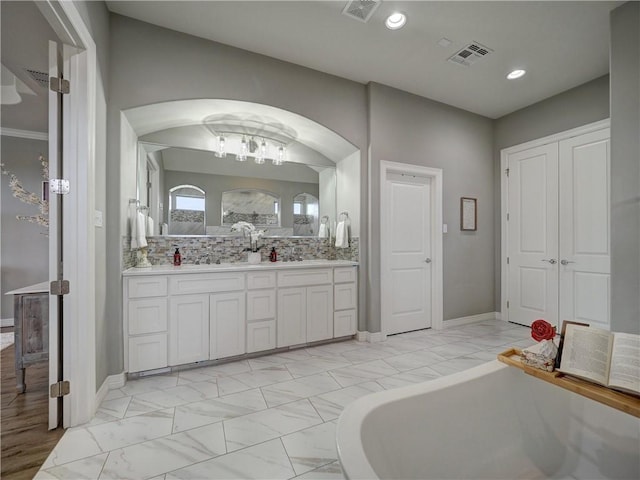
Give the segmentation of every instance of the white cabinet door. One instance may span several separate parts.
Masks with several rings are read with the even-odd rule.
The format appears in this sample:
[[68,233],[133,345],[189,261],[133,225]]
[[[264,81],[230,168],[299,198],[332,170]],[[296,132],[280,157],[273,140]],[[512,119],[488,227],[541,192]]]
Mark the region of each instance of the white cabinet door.
[[307,287],[306,300],[307,300],[306,311],[306,341],[311,342],[333,338],[333,289],[331,285]]
[[298,288],[287,288],[278,290],[277,313],[277,347],[281,347],[305,343],[307,340],[307,324],[306,320],[307,310],[307,301],[306,288],[300,287]]
[[341,310],[352,309],[356,308],[357,304],[357,289],[355,283],[349,283],[347,284],[339,284],[335,285],[334,290],[335,310]]
[[198,295],[192,295],[174,296],[170,298],[169,358],[169,365],[177,365],[201,361],[209,359],[209,295],[202,294]]
[[275,289],[271,289],[267,290],[255,290],[247,292],[247,320],[250,321],[258,320],[275,319],[276,313],[276,298]]
[[224,358],[231,356],[240,355],[245,353],[245,326],[246,322],[245,305],[245,294],[243,290],[242,292],[236,292],[213,294],[210,297],[210,359]]
[[150,298],[133,299],[128,301],[128,335],[135,335],[159,332],[166,332],[167,328],[167,301],[165,297],[154,297]]
[[261,351],[268,350],[276,348],[276,323],[275,319],[262,321],[247,323],[247,353],[251,353]]
[[610,193],[609,185],[610,157],[609,129],[577,136],[560,142],[559,148],[560,156],[559,168],[560,182],[559,196],[560,206],[560,245],[559,252],[560,320],[575,320],[606,329],[610,328]]
[[167,333],[159,333],[157,334],[145,335],[134,337],[130,337],[128,341],[128,371],[132,373],[147,370],[163,368],[168,366],[167,351]]
[[354,335],[356,332],[357,317],[355,308],[351,310],[337,311],[334,315],[334,337],[336,338],[344,336]]

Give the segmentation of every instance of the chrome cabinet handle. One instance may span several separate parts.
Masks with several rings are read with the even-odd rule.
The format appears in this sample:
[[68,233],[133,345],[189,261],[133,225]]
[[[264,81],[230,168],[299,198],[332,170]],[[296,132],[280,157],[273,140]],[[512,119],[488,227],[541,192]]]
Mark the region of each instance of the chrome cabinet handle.
[[562,259],[560,262],[561,264],[565,266],[571,263],[577,263],[574,261],[569,261],[565,259]]
[[431,258],[426,258],[425,260],[425,264],[426,263],[428,264],[432,262]]
[[557,263],[557,261],[556,260],[552,258],[553,259],[543,259],[540,261],[547,262],[553,265]]

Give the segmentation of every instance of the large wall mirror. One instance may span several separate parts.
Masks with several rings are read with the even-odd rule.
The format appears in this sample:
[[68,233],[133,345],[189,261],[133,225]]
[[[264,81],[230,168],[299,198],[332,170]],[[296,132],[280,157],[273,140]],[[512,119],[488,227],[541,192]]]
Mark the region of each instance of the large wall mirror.
[[[146,142],[142,140],[139,144],[138,169],[138,196],[141,204],[149,206],[149,214],[154,222],[154,235],[231,235],[231,225],[238,221],[247,221],[267,230],[266,236],[318,236],[319,220],[324,216],[336,219],[336,167],[332,162],[320,161],[307,164],[292,162],[274,165],[270,162],[256,164],[253,160],[239,162],[232,156],[220,158],[211,150]],[[318,160],[317,155],[309,160]]]

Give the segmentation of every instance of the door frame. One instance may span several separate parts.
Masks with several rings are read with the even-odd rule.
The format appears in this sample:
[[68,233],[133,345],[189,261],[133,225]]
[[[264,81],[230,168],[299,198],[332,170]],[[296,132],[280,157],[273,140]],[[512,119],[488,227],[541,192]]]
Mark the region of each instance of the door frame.
[[509,298],[509,283],[507,259],[509,241],[507,220],[508,208],[508,193],[509,195],[507,176],[507,159],[509,155],[522,151],[567,139],[607,128],[610,128],[610,119],[605,119],[599,121],[547,136],[510,147],[501,150],[500,155],[501,204],[501,305],[500,318],[505,321],[509,321],[509,312],[507,308],[507,302]]
[[[431,310],[431,328],[440,331],[443,327],[443,240],[442,236],[443,226],[443,169],[382,160],[380,165],[380,278],[381,292],[389,292],[391,289],[384,275],[388,261],[384,254],[388,249],[389,240],[386,227],[389,222],[386,206],[389,201],[389,193],[386,187],[386,178],[388,173],[415,175],[431,179],[431,244],[432,248],[431,279],[431,291],[432,295]],[[381,315],[381,329],[382,337],[386,338],[387,327],[385,314],[389,309],[389,301],[382,293],[380,297]]]
[[95,413],[96,406],[95,273],[95,235],[94,227],[95,197],[95,168],[97,125],[96,116],[97,72],[97,58],[96,45],[79,12],[73,2],[58,0],[37,3],[40,10],[62,42],[78,49],[69,59],[72,84],[72,97],[66,97],[63,124],[67,127],[63,133],[63,176],[70,181],[72,193],[65,197],[65,213],[63,229],[64,277],[70,284],[70,294],[65,296],[63,310],[64,327],[63,334],[63,379],[70,381],[70,392],[63,400],[63,427],[67,428],[89,421]]

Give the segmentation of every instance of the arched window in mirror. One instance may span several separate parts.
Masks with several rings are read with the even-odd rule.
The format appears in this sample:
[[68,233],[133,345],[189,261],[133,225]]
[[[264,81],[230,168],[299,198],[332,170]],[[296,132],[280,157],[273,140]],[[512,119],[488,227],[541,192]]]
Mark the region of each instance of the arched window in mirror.
[[237,222],[242,221],[251,223],[255,226],[266,227],[281,227],[280,208],[281,204],[280,197],[271,192],[252,189],[239,189],[223,192],[222,197],[222,225],[229,226]]
[[169,235],[201,235],[205,234],[205,202],[206,198],[205,191],[193,185],[179,185],[169,189]]
[[314,236],[318,235],[319,225],[319,201],[316,196],[306,193],[300,193],[294,197],[293,206],[293,236]]

